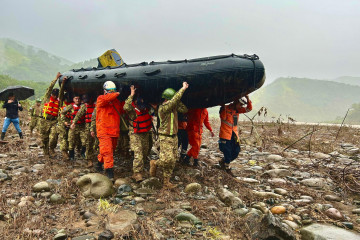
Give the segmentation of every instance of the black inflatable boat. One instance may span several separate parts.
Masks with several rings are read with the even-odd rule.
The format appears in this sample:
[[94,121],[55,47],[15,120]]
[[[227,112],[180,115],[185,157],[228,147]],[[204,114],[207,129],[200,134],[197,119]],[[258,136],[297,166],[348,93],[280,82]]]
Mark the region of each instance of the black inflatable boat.
[[137,94],[140,94],[143,98],[151,103],[161,103],[161,93],[167,88],[174,88],[176,91],[182,87],[182,82],[185,81],[189,83],[189,87],[181,100],[190,108],[210,107],[228,103],[236,99],[244,96],[256,90],[262,86],[265,80],[265,68],[257,55],[225,55],[178,61],[154,62],[124,65],[120,67],[77,69],[65,72],[59,80],[60,86],[64,76],[70,77],[65,86],[65,90],[70,92],[82,94],[89,93],[96,95],[104,94],[102,87],[104,82],[109,80],[114,82],[121,91],[121,98],[124,99],[129,95],[130,91],[129,87],[134,84],[137,89]]

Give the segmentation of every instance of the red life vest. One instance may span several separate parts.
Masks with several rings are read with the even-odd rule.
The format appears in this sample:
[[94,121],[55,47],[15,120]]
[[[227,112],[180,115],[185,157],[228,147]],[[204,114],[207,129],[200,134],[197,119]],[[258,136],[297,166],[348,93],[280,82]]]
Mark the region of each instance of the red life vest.
[[137,115],[136,119],[132,120],[133,122],[134,133],[141,133],[150,131],[152,127],[152,117],[149,113],[149,111],[146,107],[146,109],[141,111],[136,107],[134,103],[132,103],[132,105],[134,108]]
[[54,99],[51,95],[50,97],[50,101],[48,103],[44,104],[44,108],[43,110],[45,113],[45,118],[46,116],[46,115],[50,115],[56,117],[58,116],[59,108],[59,101],[58,99]]
[[[71,120],[73,120],[80,109],[81,107],[81,105],[76,105],[73,103],[72,103],[74,111],[72,112],[71,116]],[[81,124],[85,122],[85,116],[82,116],[79,121],[76,122],[76,124]]]
[[91,123],[92,114],[94,110],[95,106],[95,104],[89,104],[85,103],[87,110],[85,116],[85,122],[87,123]]

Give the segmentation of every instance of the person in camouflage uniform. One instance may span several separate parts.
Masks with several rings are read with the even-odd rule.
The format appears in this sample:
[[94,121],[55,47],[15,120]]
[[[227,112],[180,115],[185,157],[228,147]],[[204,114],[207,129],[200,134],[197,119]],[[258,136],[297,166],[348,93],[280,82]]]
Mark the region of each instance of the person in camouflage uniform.
[[161,167],[163,171],[164,180],[163,178],[164,183],[163,187],[171,189],[176,186],[170,183],[170,178],[174,169],[178,153],[178,141],[177,137],[178,127],[178,112],[185,113],[189,110],[187,108],[180,100],[183,94],[188,87],[187,82],[183,82],[183,86],[176,94],[174,89],[168,88],[163,92],[162,97],[166,99],[159,107],[158,111],[158,115],[160,120],[160,126],[158,130],[160,143],[160,153],[159,160],[152,160],[150,163],[150,175],[155,178],[156,174],[156,170],[157,166]]
[[76,146],[76,137],[80,138],[81,144],[82,145],[81,152],[82,157],[85,157],[85,149],[86,151],[85,144],[86,135],[85,126],[85,117],[80,118],[79,120],[75,122],[75,117],[78,112],[79,111],[81,106],[80,103],[80,97],[79,95],[75,95],[73,99],[73,104],[71,104],[67,106],[61,111],[61,115],[62,121],[64,121],[67,126],[68,123],[65,118],[67,113],[71,113],[71,123],[69,132],[68,136],[69,146],[69,159],[72,161],[76,160],[75,159],[75,154],[74,150]]
[[35,104],[30,108],[29,113],[31,118],[30,125],[30,134],[32,137],[33,133],[33,131],[36,126],[39,131],[39,124],[41,116],[41,99],[37,99]]
[[96,135],[96,104],[95,102],[95,107],[93,112],[92,114],[90,128],[91,135],[94,139],[94,148],[93,146],[95,153],[93,154],[98,154],[99,146],[99,141]]
[[120,118],[120,136],[119,136],[116,150],[116,154],[124,160],[128,160],[131,159],[130,148],[129,126],[129,118],[127,114],[122,114]]
[[80,109],[76,115],[73,122],[77,122],[83,117],[85,117],[85,132],[86,138],[84,139],[85,143],[86,150],[85,153],[85,159],[88,160],[88,167],[92,167],[93,165],[91,157],[93,153],[94,139],[91,135],[91,121],[93,112],[95,108],[95,105],[92,97],[88,95],[83,95],[83,100],[84,104],[82,104]]
[[136,181],[139,182],[143,180],[144,163],[149,155],[152,144],[152,136],[151,131],[152,127],[152,123],[151,108],[147,107],[142,98],[138,97],[136,101],[132,101],[135,94],[135,88],[133,85],[129,88],[131,89],[131,93],[125,102],[124,109],[127,113],[132,126],[132,130],[130,134],[131,149],[134,151],[133,170],[133,174],[132,178]]
[[59,72],[56,77],[50,84],[46,91],[42,104],[43,108],[43,115],[40,121],[40,131],[42,143],[42,147],[44,152],[45,157],[49,157],[51,153],[51,155],[55,154],[54,150],[57,144],[57,129],[56,131],[57,118],[59,110],[59,102],[58,98],[59,94],[59,89],[55,88],[54,90],[54,86],[57,80],[61,75]]
[[[68,151],[68,135],[70,127],[71,118],[71,114],[69,111],[65,116],[65,117],[60,116],[59,120],[58,121],[58,125],[57,129],[59,134],[60,144],[60,148],[62,155],[64,159],[68,159],[69,158]],[[67,91],[64,96],[64,100],[61,109],[62,110],[72,103],[72,101],[69,93]]]

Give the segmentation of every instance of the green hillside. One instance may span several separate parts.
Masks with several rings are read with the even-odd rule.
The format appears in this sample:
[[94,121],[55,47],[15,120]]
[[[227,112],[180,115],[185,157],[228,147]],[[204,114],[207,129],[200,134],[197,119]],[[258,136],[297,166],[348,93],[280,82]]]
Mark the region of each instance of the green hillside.
[[30,98],[30,100],[37,99],[35,98],[40,98],[45,94],[46,88],[49,86],[41,82],[27,81],[23,81],[17,80],[8,76],[4,75],[0,75],[0,90],[1,90],[9,86],[20,85],[21,85],[33,88],[35,91],[35,96]]
[[290,117],[294,118],[298,121],[319,122],[333,121],[338,117],[344,116],[347,110],[353,103],[360,102],[360,87],[335,82],[309,79],[303,78],[279,78],[272,83],[260,89],[253,94],[251,96],[255,108],[258,109],[263,106],[267,107],[269,111],[276,115],[282,114],[282,116],[290,115]]
[[360,86],[360,77],[344,76],[337,78],[333,80],[330,81],[334,81],[337,82],[351,85]]
[[75,63],[60,57],[51,54],[41,49],[27,45],[18,41],[6,38],[0,38],[0,74],[7,75],[19,80],[45,81],[47,82],[51,81],[58,71],[62,72],[83,67],[94,67],[98,65],[97,58],[78,63]]

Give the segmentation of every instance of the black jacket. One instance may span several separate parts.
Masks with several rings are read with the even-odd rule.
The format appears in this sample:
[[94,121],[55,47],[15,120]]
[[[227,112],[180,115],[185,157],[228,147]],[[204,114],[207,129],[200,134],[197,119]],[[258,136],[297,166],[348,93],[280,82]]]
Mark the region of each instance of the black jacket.
[[23,109],[22,107],[18,107],[18,101],[16,100],[13,101],[15,102],[10,103],[9,104],[7,100],[3,105],[3,108],[6,108],[6,117],[12,119],[18,118],[18,110],[22,111]]

